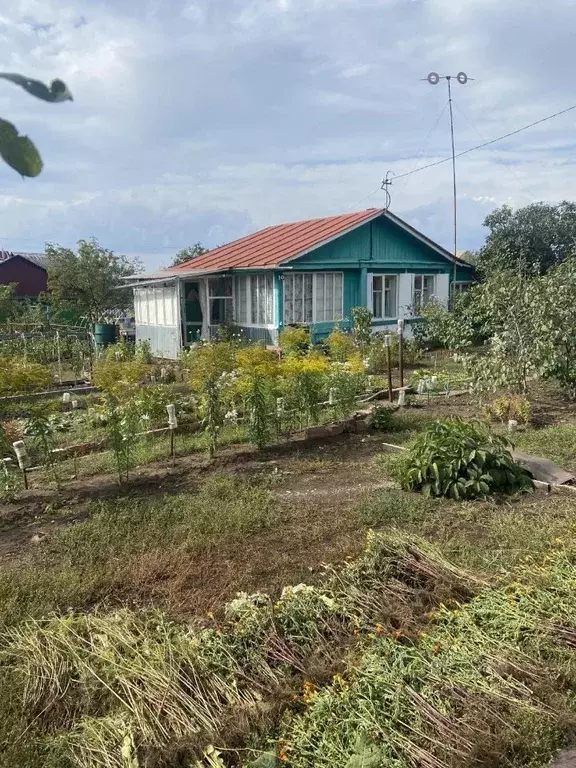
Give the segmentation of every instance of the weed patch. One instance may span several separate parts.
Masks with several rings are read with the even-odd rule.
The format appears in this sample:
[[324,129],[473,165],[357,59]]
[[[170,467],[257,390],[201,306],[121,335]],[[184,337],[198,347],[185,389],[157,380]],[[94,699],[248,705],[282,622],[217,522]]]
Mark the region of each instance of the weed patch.
[[239,478],[217,476],[201,485],[198,492],[165,497],[152,501],[123,499],[113,502],[99,503],[90,519],[72,526],[50,538],[39,556],[41,562],[0,569],[0,624],[10,624],[34,616],[90,605],[114,595],[116,600],[122,599],[124,584],[129,581],[133,562],[142,554],[157,552],[194,552],[215,545],[223,538],[249,534],[278,522],[281,518],[281,512],[268,490],[251,481]]

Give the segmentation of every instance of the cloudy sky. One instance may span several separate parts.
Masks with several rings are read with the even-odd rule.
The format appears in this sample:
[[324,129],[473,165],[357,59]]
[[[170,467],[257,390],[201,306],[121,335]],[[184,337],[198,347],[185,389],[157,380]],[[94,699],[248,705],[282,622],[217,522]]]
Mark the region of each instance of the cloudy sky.
[[[576,103],[574,31],[576,0],[319,0],[71,0],[13,0],[0,8],[1,68],[45,80],[62,77],[76,100],[56,105],[36,101],[12,84],[0,81],[0,114],[33,138],[44,156],[45,170],[38,178],[24,181],[6,166],[0,166],[0,248],[39,251],[46,240],[72,246],[78,238],[96,236],[106,247],[141,256],[148,268],[168,264],[175,250],[198,241],[212,247],[273,223],[364,209],[385,203],[379,184],[387,170],[399,174],[450,154],[446,85],[431,86],[421,80],[430,70],[453,74],[462,70],[475,80],[454,87],[457,150],[462,150]],[[477,247],[483,240],[482,218],[496,205],[576,198],[576,110],[458,161],[460,248]],[[394,183],[391,210],[446,246],[451,247],[451,165],[447,163]]]

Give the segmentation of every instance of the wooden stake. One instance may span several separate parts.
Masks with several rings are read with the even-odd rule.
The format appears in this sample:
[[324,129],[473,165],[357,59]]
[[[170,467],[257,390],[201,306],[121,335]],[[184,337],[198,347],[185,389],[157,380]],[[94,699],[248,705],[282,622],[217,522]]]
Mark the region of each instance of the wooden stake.
[[403,348],[403,340],[404,320],[400,319],[398,322],[399,351],[399,361],[400,383],[400,388],[404,388],[404,371]]
[[392,403],[393,401],[392,369],[391,348],[391,338],[389,334],[385,338],[386,350],[387,366],[388,388],[388,392],[389,402]]

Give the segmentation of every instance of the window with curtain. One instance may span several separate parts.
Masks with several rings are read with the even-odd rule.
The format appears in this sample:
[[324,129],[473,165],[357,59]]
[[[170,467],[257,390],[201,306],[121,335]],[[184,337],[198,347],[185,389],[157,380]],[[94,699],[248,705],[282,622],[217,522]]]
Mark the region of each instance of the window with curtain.
[[432,297],[434,292],[434,275],[415,275],[414,280],[413,303],[414,311],[417,312],[425,307]]
[[374,274],[372,278],[372,312],[374,319],[393,318],[397,316],[397,276],[393,275],[378,275]]
[[342,319],[343,307],[343,273],[292,273],[284,275],[284,324],[331,322]]
[[274,321],[273,274],[268,273],[248,275],[240,275],[235,278],[236,322],[245,325],[272,325]]

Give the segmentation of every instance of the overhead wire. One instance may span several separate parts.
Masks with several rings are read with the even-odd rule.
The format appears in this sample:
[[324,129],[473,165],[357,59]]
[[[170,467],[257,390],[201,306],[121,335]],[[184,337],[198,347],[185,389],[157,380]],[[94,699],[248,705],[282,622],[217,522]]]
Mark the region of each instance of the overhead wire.
[[[417,162],[423,154],[429,139],[439,123],[448,106],[448,101],[447,101],[430,129],[423,140],[422,145],[414,160]],[[349,206],[348,210],[355,208],[363,202],[370,198],[376,193],[381,191],[381,185],[367,195],[361,198]]]
[[[486,147],[510,137],[518,134],[528,129],[560,116],[576,109],[576,103],[574,105],[542,118],[515,130],[457,153],[455,156],[457,158],[468,154],[479,149]],[[451,162],[452,158],[448,157],[440,160],[429,163],[407,172],[394,176],[394,180],[396,181],[427,169],[433,167],[443,164],[447,162]]]
[[[438,126],[445,112],[449,105],[449,101],[446,101],[434,123],[432,127],[429,131],[424,140],[421,148],[418,154],[416,155],[415,162],[418,162],[424,153],[426,146],[428,142],[435,130]],[[394,181],[398,180],[403,177],[394,176]],[[406,179],[409,174],[405,174],[404,177]],[[407,182],[405,182],[401,187],[406,185]]]
[[[491,150],[497,162],[504,166],[513,176],[516,180],[520,191],[524,196],[533,201],[533,195],[529,194],[525,189],[522,181],[512,166],[507,163],[496,150]],[[478,128],[456,102],[454,101],[454,107],[464,118],[469,125],[473,129],[483,142],[487,142],[487,139],[482,134]]]

